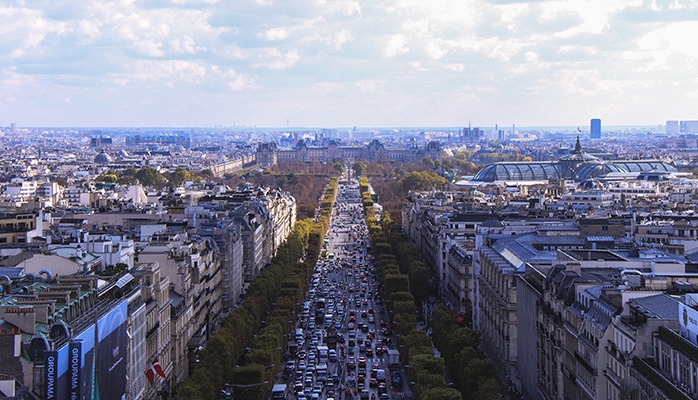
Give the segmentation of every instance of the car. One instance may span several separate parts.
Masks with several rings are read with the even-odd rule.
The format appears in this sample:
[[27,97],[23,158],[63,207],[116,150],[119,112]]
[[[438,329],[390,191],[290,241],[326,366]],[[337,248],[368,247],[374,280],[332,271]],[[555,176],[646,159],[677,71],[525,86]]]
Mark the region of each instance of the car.
[[363,400],[368,400],[369,398],[369,391],[365,389],[360,392],[360,399]]
[[377,387],[378,385],[378,383],[377,379],[373,378],[369,380],[369,387]]
[[366,356],[367,357],[373,357],[373,350],[369,347],[368,346],[365,352]]
[[401,388],[402,386],[402,378],[398,371],[393,371],[393,373],[391,375],[391,382],[393,387],[396,388]]
[[358,362],[359,368],[366,368],[366,358],[364,357],[359,357]]
[[356,362],[354,358],[355,357],[348,357],[347,362],[347,369],[355,369],[356,367]]
[[286,373],[290,373],[295,370],[295,361],[291,360],[287,361],[284,369]]
[[378,386],[378,391],[380,394],[384,394],[387,393],[387,388],[386,384],[381,382]]
[[369,316],[368,319],[368,323],[371,324],[375,324],[375,318],[373,316]]
[[316,393],[320,394],[322,393],[323,387],[321,384],[315,384],[313,387],[313,392]]

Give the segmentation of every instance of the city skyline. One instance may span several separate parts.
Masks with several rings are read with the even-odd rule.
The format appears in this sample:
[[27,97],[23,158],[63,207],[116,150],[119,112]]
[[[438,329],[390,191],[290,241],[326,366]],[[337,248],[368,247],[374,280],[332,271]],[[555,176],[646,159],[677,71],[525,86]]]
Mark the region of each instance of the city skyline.
[[418,2],[408,1],[361,2],[352,0],[279,2],[268,0],[225,2],[214,0],[136,1],[37,2],[9,1],[0,10],[4,21],[0,43],[0,80],[2,125],[16,122],[18,126],[169,127],[195,126],[298,127],[353,127],[482,126],[518,127],[573,126],[588,127],[590,118],[601,118],[604,127],[634,125],[662,125],[667,120],[697,120],[693,107],[698,93],[698,73],[691,67],[696,58],[689,38],[698,34],[698,4],[694,1],[521,1],[491,0]]

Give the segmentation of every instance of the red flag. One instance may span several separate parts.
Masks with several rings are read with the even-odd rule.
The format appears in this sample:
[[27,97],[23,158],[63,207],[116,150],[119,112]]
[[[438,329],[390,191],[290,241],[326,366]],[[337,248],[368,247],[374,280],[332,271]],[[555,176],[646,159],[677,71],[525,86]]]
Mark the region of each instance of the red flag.
[[159,375],[164,378],[166,379],[166,376],[161,366],[157,357],[153,360],[153,361],[150,367],[150,368],[145,371],[146,376],[152,385],[155,379],[155,374]]
[[582,131],[578,126],[578,132],[580,132],[581,134]]

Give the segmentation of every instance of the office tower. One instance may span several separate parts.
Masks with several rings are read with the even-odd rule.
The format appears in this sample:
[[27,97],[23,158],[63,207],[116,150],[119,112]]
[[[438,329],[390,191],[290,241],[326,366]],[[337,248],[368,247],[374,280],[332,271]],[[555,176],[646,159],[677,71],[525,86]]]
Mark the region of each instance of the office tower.
[[590,136],[592,139],[596,139],[601,138],[601,120],[599,119],[591,119],[591,128],[590,132],[591,132]]
[[665,133],[668,134],[675,134],[679,133],[679,122],[676,120],[667,120],[666,122],[666,126]]
[[17,132],[17,124],[15,123],[11,123],[11,129],[10,129],[12,134],[16,134]]
[[680,124],[680,132],[683,133],[698,133],[698,120],[687,120],[685,121],[681,121]]

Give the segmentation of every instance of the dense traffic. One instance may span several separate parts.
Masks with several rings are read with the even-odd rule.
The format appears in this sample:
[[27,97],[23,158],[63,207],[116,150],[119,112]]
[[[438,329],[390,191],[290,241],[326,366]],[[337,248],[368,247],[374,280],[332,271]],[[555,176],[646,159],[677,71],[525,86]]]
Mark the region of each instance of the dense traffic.
[[403,386],[403,374],[399,367],[399,355],[395,348],[384,306],[380,284],[376,274],[361,203],[358,182],[343,180],[339,184],[329,229],[323,244],[323,252],[312,277],[294,331],[290,335],[286,365],[272,393],[273,399],[394,399]]

